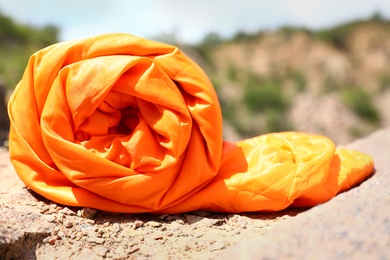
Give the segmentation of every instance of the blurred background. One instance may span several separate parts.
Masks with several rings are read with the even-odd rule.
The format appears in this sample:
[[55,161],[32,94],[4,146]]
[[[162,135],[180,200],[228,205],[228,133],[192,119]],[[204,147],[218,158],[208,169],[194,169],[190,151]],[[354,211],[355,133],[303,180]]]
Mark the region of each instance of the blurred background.
[[137,1],[117,0],[105,1],[93,0],[41,1],[0,0],[0,144],[6,140],[9,126],[5,105],[13,89],[21,78],[29,57],[32,53],[53,43],[105,33],[124,32],[176,45],[203,68],[216,88],[222,106],[225,138],[232,141],[276,131],[295,130],[326,135],[338,144],[346,144],[390,124],[390,0],[349,0],[345,1],[327,0],[281,0],[267,1],[245,0],[236,1],[176,0],[149,0]]

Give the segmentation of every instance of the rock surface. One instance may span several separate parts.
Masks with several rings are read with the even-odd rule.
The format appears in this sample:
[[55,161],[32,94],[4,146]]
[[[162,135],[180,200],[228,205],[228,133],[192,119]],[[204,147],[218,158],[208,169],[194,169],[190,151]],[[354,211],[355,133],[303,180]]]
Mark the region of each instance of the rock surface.
[[9,153],[4,149],[0,149],[0,215],[0,259],[151,259],[213,259],[222,251],[236,244],[244,238],[261,236],[273,228],[276,224],[296,215],[303,210],[291,209],[277,213],[257,214],[224,214],[201,211],[170,215],[126,214],[107,213],[87,208],[71,208],[56,204],[43,198],[32,191],[25,188],[23,183],[19,180],[9,160]]
[[330,201],[308,210],[292,209],[276,213],[221,214],[201,211],[170,215],[120,214],[108,213],[85,208],[70,208],[53,203],[25,188],[22,182],[16,176],[5,149],[0,150],[0,255],[0,259],[179,259],[287,259],[390,259],[390,200],[389,179],[390,169],[390,129],[385,129],[347,146],[370,154],[375,158],[376,173],[359,186],[339,195]]
[[364,139],[359,140],[347,146],[367,153],[374,157],[376,169],[374,175],[359,186],[337,196],[330,201],[302,213],[297,216],[277,225],[274,229],[261,238],[249,239],[230,249],[218,257],[223,260],[227,257],[234,259],[390,259],[390,188],[390,140],[390,128],[379,131]]

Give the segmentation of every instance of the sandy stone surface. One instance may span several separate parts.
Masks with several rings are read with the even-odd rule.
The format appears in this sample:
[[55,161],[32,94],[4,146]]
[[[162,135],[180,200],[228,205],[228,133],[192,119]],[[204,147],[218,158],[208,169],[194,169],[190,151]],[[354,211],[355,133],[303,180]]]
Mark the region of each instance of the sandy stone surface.
[[339,195],[330,201],[306,211],[282,223],[260,238],[251,238],[228,250],[220,255],[218,259],[347,259],[390,259],[390,133],[390,128],[379,131],[364,139],[359,140],[346,147],[359,150],[372,155],[375,162],[375,172],[373,176],[365,181],[361,185]]
[[86,208],[69,208],[47,200],[28,189],[24,185],[18,178],[9,160],[9,153],[4,149],[0,149],[0,156],[0,220],[0,259],[133,259],[212,259],[216,257],[222,252],[246,238],[263,236],[277,224],[295,216],[303,210],[297,209],[291,209],[276,213],[223,214],[200,211],[170,215],[128,214],[119,214],[103,212]]
[[292,209],[276,213],[221,214],[201,211],[170,215],[122,214],[107,213],[86,208],[70,208],[55,204],[27,189],[17,177],[9,161],[8,153],[5,149],[0,150],[0,248],[0,259],[186,259],[377,259],[390,259],[390,177],[390,129],[385,129],[347,146],[372,154],[375,160],[376,170],[374,175],[359,186],[339,195],[330,201],[308,210]]

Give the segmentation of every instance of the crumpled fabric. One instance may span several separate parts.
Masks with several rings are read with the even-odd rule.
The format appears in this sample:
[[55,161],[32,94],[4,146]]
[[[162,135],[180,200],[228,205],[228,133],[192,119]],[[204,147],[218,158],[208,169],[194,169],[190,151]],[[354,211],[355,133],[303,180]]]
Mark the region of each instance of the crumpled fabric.
[[9,146],[11,160],[18,175],[26,186],[50,200],[67,206],[90,207],[106,211],[137,213],[145,212],[160,213],[174,213],[202,210],[225,212],[278,211],[290,206],[312,206],[325,201],[363,181],[373,170],[373,161],[370,156],[359,152],[336,147],[332,141],[324,136],[295,132],[270,133],[235,143],[223,141],[221,110],[216,93],[205,73],[176,47],[126,34],[109,34],[84,39],[59,43],[48,47],[32,55],[22,78],[10,99],[8,107],[11,124]]

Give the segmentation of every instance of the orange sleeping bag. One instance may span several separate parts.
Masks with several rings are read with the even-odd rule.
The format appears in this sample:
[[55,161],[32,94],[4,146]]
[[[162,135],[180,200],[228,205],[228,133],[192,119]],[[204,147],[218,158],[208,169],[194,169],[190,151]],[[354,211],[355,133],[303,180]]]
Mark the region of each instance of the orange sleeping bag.
[[202,70],[176,47],[124,34],[110,34],[74,41],[64,42],[50,46],[32,55],[22,79],[16,88],[9,102],[9,113],[11,124],[9,145],[11,160],[19,176],[29,188],[51,200],[64,205],[90,207],[113,212],[133,212],[176,213],[201,209],[221,212],[274,211],[281,210],[289,206],[310,206],[327,201],[338,193],[364,180],[373,170],[373,161],[370,156],[354,151],[338,148],[326,137],[296,132],[272,133],[234,143],[222,141],[222,116],[217,96],[209,80]]

